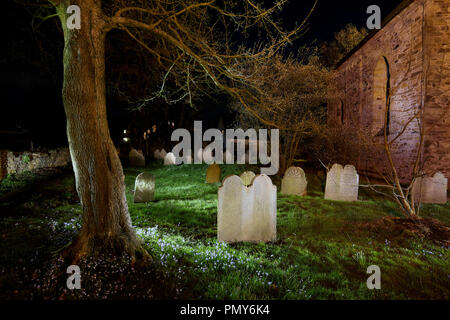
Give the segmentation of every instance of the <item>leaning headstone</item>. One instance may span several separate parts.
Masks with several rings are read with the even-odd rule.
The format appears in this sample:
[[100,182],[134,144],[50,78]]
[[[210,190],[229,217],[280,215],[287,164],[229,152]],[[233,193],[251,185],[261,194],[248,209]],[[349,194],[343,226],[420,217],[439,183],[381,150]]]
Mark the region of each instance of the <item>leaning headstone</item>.
[[140,154],[137,150],[132,148],[129,154],[129,162],[130,166],[135,167],[145,166],[145,160],[144,156]]
[[346,165],[344,169],[340,164],[334,164],[331,169],[327,174],[326,184],[325,191],[325,199],[333,200],[348,201],[357,201],[358,197],[359,177],[354,166],[350,165]]
[[155,179],[153,175],[147,172],[139,174],[136,179],[135,183],[134,196],[134,203],[150,202],[154,201],[155,183]]
[[306,195],[307,185],[307,180],[304,172],[302,168],[298,167],[291,167],[286,170],[283,178],[281,184],[281,194],[302,196]]
[[276,209],[277,201],[276,188],[272,183],[271,179],[266,175],[259,175],[255,177],[252,185],[248,187],[244,186],[240,177],[233,175],[224,179],[223,183],[218,192],[218,241],[235,242],[243,241],[254,242],[263,242],[274,241],[276,238]]
[[161,161],[162,160],[164,160],[167,154],[167,153],[164,148],[162,149],[161,149],[159,153]]
[[420,177],[415,180],[412,188],[412,192],[416,203],[422,203],[445,204],[447,201],[447,193],[448,179],[440,172],[436,172],[433,177]]
[[214,164],[208,166],[207,170],[206,171],[206,183],[215,183],[220,182],[221,172],[220,166],[219,165],[214,163]]
[[169,152],[169,154],[168,152],[164,158],[164,165],[175,165],[176,163],[176,159],[175,155],[171,152]]
[[255,177],[255,173],[254,173],[251,171],[244,171],[240,176],[241,179],[243,184],[246,186],[249,186],[252,182],[253,178]]

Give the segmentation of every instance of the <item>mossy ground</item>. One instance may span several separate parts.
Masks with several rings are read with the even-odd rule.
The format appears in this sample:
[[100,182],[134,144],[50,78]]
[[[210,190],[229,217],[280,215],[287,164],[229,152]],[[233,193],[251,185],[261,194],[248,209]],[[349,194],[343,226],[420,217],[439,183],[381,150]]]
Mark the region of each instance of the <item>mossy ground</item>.
[[[73,291],[65,289],[66,276],[63,261],[54,257],[54,253],[73,238],[81,224],[81,211],[74,189],[73,175],[70,171],[45,180],[40,179],[30,187],[34,176],[10,177],[0,183],[1,236],[0,255],[1,266],[0,281],[0,299],[29,299],[33,298],[54,299],[105,298],[136,299],[156,298],[211,299],[450,299],[450,255],[447,238],[438,240],[394,227],[395,220],[387,217],[402,217],[396,204],[360,187],[360,201],[353,203],[323,200],[324,177],[308,173],[308,196],[304,197],[278,195],[277,218],[277,242],[265,244],[225,244],[216,242],[217,198],[218,184],[205,184],[206,165],[163,166],[155,163],[143,169],[131,168],[125,170],[128,201],[132,222],[154,262],[144,270],[131,268],[126,257],[81,261],[82,289]],[[156,176],[156,202],[134,205],[132,198],[135,177],[142,171],[148,171]],[[444,205],[422,205],[421,216],[439,220],[443,225],[450,226],[450,204]],[[378,265],[381,270],[381,290],[368,290],[366,285],[368,265]],[[222,177],[253,168],[240,165],[222,165]]]

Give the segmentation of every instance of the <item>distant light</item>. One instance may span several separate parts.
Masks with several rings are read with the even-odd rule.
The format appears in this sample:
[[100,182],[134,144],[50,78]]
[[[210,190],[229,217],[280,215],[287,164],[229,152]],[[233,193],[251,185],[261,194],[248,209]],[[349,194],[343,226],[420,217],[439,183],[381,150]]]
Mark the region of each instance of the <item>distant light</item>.
[[128,137],[124,137],[123,139],[125,142],[129,142],[130,139]]
[[127,130],[124,130],[123,133],[126,134],[127,132]]

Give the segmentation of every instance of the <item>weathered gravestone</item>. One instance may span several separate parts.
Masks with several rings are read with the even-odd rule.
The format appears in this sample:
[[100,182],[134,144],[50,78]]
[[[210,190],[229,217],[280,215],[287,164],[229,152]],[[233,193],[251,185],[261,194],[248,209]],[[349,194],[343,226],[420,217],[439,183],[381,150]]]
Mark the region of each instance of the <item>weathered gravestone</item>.
[[416,178],[413,184],[412,191],[415,203],[424,203],[445,204],[447,201],[447,191],[448,179],[440,172],[436,172],[433,177],[422,177]]
[[134,203],[149,202],[154,201],[155,183],[155,178],[151,173],[145,172],[141,173],[136,177],[134,193]]
[[281,194],[304,196],[307,192],[307,180],[304,172],[302,168],[298,167],[291,167],[286,170],[283,178],[281,184]]
[[175,165],[176,163],[176,159],[175,155],[171,152],[169,152],[169,154],[168,152],[164,158],[164,165]]
[[253,178],[255,177],[255,173],[254,173],[251,171],[244,171],[240,176],[241,179],[243,184],[246,186],[249,186],[252,182]]
[[348,201],[357,201],[358,197],[359,177],[354,166],[350,165],[346,165],[344,169],[340,164],[334,164],[331,169],[327,174],[326,184],[325,191],[325,199],[333,200]]
[[206,171],[206,183],[215,183],[220,182],[221,172],[220,166],[219,165],[214,163],[214,164],[208,166],[207,170]]
[[160,157],[160,150],[158,149],[156,149],[153,154],[155,159],[158,159],[159,161]]
[[139,153],[136,149],[132,148],[129,154],[129,165],[133,167],[136,167],[145,166],[145,159],[143,155]]
[[234,175],[225,178],[218,192],[218,241],[235,242],[243,241],[254,242],[266,242],[276,240],[276,205],[277,201],[276,188],[272,183],[271,179],[266,175],[260,175],[256,176],[251,186],[246,187],[238,176]]
[[160,150],[159,155],[159,159],[164,160],[167,154],[167,153],[164,148]]

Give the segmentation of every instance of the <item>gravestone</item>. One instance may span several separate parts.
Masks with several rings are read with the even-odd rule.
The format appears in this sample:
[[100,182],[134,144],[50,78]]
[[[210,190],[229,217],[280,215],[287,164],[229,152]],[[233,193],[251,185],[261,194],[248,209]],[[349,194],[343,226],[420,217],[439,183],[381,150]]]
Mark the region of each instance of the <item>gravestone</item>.
[[276,188],[272,183],[271,179],[266,175],[259,175],[255,177],[252,185],[248,187],[244,186],[240,177],[233,175],[224,179],[223,183],[218,192],[218,241],[235,242],[243,241],[250,242],[266,242],[276,240],[276,207],[277,203]]
[[134,197],[134,203],[150,202],[154,201],[155,183],[155,179],[153,175],[147,172],[139,174],[136,178],[135,182]]
[[176,159],[175,155],[171,152],[169,152],[169,154],[168,152],[164,158],[164,163],[165,167],[167,165],[175,165],[176,163]]
[[145,160],[144,156],[139,153],[136,149],[132,148],[129,154],[129,165],[133,167],[138,167],[145,166]]
[[440,172],[436,172],[433,177],[422,177],[416,178],[413,184],[412,191],[416,203],[445,204],[447,201],[447,193],[448,179]]
[[162,160],[164,160],[167,154],[167,153],[164,148],[162,149],[161,149],[159,153],[161,161]]
[[158,149],[156,149],[153,154],[155,159],[161,160],[160,159],[160,150]]
[[269,176],[262,174],[255,177],[251,186],[249,187],[245,207],[249,211],[246,211],[242,218],[242,222],[241,237],[242,241],[261,242],[267,242],[276,240],[276,217],[277,197],[276,186],[273,185]]
[[249,186],[252,182],[253,178],[255,177],[255,173],[254,173],[251,171],[244,171],[240,176],[241,179],[243,184],[246,186]]
[[307,180],[304,172],[302,168],[298,167],[291,167],[286,170],[283,178],[281,184],[281,193],[288,195],[295,195],[302,196],[306,195],[307,189]]
[[214,164],[208,166],[207,170],[206,171],[206,183],[215,183],[220,182],[221,172],[220,166],[219,165],[214,163]]
[[344,168],[339,164],[334,164],[331,169],[327,174],[326,184],[325,191],[325,199],[333,200],[348,201],[357,201],[358,197],[359,177],[354,166],[350,165],[346,165]]
[[218,233],[218,241],[234,242],[241,241],[241,229],[242,225],[241,221],[244,213],[244,204],[247,194],[247,190],[238,176],[233,175],[224,179],[222,185],[218,191],[218,219],[217,223]]

